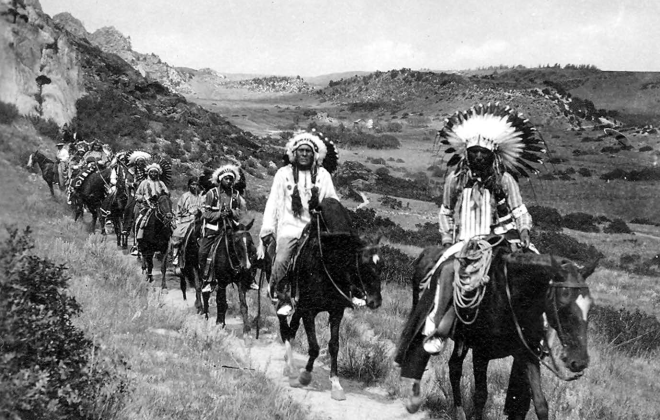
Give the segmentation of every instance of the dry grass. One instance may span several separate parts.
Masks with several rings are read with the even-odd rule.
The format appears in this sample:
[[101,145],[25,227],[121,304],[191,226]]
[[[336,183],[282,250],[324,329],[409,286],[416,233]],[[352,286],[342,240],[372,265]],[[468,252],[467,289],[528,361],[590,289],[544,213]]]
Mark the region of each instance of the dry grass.
[[225,335],[213,326],[205,337],[188,327],[190,312],[164,307],[158,293],[146,284],[134,259],[124,255],[115,248],[112,241],[97,235],[88,235],[83,224],[73,222],[61,199],[52,200],[42,180],[26,177],[25,171],[3,164],[0,173],[4,181],[0,187],[0,219],[3,224],[29,225],[33,228],[37,254],[68,266],[71,278],[69,291],[83,307],[83,312],[75,321],[101,349],[100,357],[123,361],[116,366],[128,374],[130,394],[117,418],[141,418],[178,419],[244,418],[257,419],[288,418],[303,419],[308,417],[307,410],[285,395],[285,391],[269,382],[263,373],[222,368],[223,362],[234,365],[232,353],[226,348]]

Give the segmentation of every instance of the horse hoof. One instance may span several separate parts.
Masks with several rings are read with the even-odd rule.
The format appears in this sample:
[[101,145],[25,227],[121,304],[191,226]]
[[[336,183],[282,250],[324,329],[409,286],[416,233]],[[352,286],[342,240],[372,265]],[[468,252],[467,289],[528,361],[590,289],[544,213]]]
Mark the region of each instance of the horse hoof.
[[216,320],[216,325],[220,325],[223,330],[226,326],[226,323],[225,322],[220,320]]
[[147,276],[147,281],[148,283],[152,283],[154,280],[152,276]]
[[343,389],[332,389],[331,393],[331,397],[333,400],[340,401],[346,400],[345,391],[344,393]]
[[310,384],[312,380],[312,376],[310,372],[309,372],[305,370],[300,373],[299,377],[299,381],[301,385],[306,386]]
[[421,406],[423,402],[422,397],[420,396],[411,396],[405,406],[408,413],[412,414],[417,412]]
[[299,380],[298,376],[292,376],[294,377],[289,377],[289,383],[292,388],[301,388],[302,386],[302,385]]

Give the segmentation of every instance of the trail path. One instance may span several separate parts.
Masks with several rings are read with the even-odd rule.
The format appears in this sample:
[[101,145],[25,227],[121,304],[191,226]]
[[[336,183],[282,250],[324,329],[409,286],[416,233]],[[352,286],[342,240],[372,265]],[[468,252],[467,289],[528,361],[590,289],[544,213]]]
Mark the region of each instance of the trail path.
[[[210,319],[206,321],[202,316],[196,314],[194,306],[194,294],[184,301],[178,285],[178,279],[168,273],[167,282],[169,289],[166,293],[160,290],[160,280],[153,283],[159,287],[151,289],[151,299],[157,300],[160,305],[185,311],[189,314],[186,318],[185,327],[195,332],[196,336],[202,338],[211,335],[222,335],[227,349],[233,353],[234,360],[222,366],[229,369],[252,369],[263,372],[274,384],[281,386],[292,399],[308,408],[312,418],[335,420],[370,419],[389,420],[399,419],[414,420],[427,418],[427,413],[421,412],[414,415],[408,414],[401,399],[393,400],[388,398],[386,390],[379,387],[364,388],[359,383],[339,377],[347,398],[344,402],[332,400],[330,396],[329,367],[317,360],[314,367],[312,383],[308,386],[295,388],[290,386],[288,377],[283,375],[285,365],[284,358],[284,347],[276,331],[261,331],[259,340],[254,339],[254,330],[249,337],[243,337],[241,318],[228,315],[226,328],[222,331],[215,323],[215,302],[212,298]],[[303,368],[307,360],[307,355],[294,353],[294,359],[297,367]],[[256,314],[256,308],[250,308],[250,319]],[[302,331],[297,339],[307,339]],[[269,304],[262,298],[262,305]],[[322,348],[328,344],[320,342]]]

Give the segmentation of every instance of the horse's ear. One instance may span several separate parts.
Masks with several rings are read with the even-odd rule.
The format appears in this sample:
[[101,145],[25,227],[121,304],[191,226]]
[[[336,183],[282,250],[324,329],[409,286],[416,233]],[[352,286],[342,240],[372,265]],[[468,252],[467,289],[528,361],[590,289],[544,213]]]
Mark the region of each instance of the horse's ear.
[[246,225],[245,230],[249,231],[253,225],[254,221],[254,219],[253,219]]
[[578,266],[578,270],[583,278],[585,279],[591,275],[592,275],[598,265],[599,259],[597,259],[592,262],[584,266]]

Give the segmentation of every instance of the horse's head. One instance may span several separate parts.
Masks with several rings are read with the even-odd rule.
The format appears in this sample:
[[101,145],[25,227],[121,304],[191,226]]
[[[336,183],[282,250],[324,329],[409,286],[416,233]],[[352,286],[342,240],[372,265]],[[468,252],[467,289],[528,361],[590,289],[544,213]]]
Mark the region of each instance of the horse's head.
[[253,225],[254,219],[247,224],[248,225],[239,224],[234,231],[233,239],[234,241],[234,248],[242,269],[247,271],[251,270],[256,259],[256,247],[249,231]]
[[590,295],[589,288],[585,280],[595,269],[597,261],[586,267],[581,268],[569,260],[561,260],[557,261],[553,260],[555,273],[550,283],[546,299],[545,310],[549,324],[557,333],[562,345],[562,349],[560,357],[566,368],[575,373],[580,373],[588,366],[589,360],[587,345],[588,313],[593,301]]
[[164,224],[172,223],[174,216],[172,206],[172,202],[169,195],[165,193],[159,195],[156,202],[156,213]]
[[361,287],[364,289],[366,302],[367,306],[371,309],[375,309],[381,306],[382,302],[381,289],[381,274],[382,261],[379,254],[382,235],[368,235],[360,238],[360,246],[357,251],[357,276]]

